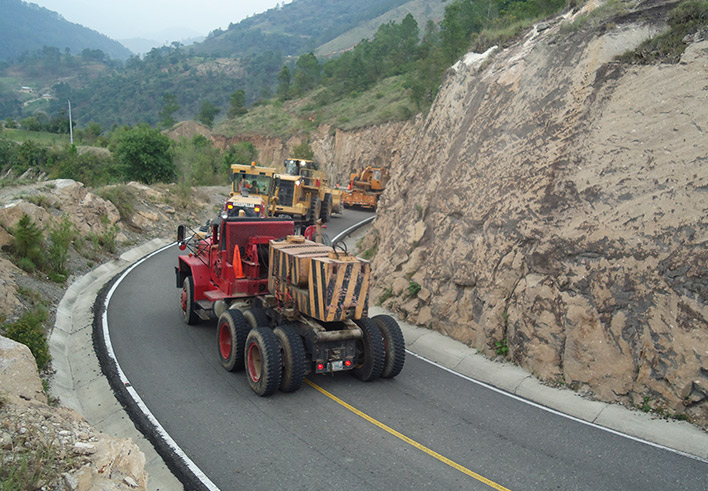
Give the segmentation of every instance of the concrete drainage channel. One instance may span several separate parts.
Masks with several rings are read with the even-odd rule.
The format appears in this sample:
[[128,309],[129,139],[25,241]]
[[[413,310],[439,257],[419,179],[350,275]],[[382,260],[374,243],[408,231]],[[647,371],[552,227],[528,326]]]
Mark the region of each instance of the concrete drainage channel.
[[[103,265],[73,282],[58,306],[55,326],[50,337],[50,349],[56,374],[50,391],[63,405],[77,410],[93,426],[104,433],[133,440],[146,455],[146,469],[149,475],[148,490],[181,489],[183,485],[190,489],[218,489],[179,450],[133,393],[112,356],[103,336],[103,322],[106,299],[110,290],[120,277],[149,256],[169,246],[171,242],[156,239],[121,255],[120,259]],[[620,406],[587,400],[567,389],[556,389],[545,386],[519,367],[486,359],[467,346],[437,332],[400,322],[406,341],[408,353],[476,383],[529,404],[610,432],[708,462],[708,434],[687,423],[662,421],[644,413],[628,410]],[[332,241],[354,242],[362,227],[371,222],[372,217],[337,235]],[[370,307],[370,315],[389,313],[378,307]]]

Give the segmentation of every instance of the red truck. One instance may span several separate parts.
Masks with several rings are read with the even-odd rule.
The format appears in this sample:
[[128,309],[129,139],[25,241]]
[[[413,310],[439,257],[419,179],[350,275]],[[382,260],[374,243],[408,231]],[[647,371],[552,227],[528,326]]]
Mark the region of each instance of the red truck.
[[178,240],[181,250],[189,249],[189,253],[178,257],[178,265],[175,269],[177,288],[181,289],[180,304],[186,324],[195,324],[203,320],[218,319],[216,341],[217,353],[223,367],[230,371],[245,369],[250,386],[260,396],[272,395],[276,390],[292,393],[301,387],[307,374],[349,371],[360,380],[369,381],[379,377],[392,378],[401,372],[405,359],[405,342],[400,328],[394,319],[385,315],[368,318],[370,263],[350,254],[342,243],[331,247],[294,235],[294,221],[274,218],[230,216],[225,213],[219,222],[210,225],[186,238],[184,225],[178,228]]

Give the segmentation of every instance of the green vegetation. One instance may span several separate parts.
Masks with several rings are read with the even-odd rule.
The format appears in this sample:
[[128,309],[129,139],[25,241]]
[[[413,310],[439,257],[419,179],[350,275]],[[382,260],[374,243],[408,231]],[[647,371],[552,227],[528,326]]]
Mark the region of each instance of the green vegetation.
[[65,282],[69,275],[69,271],[65,268],[68,257],[68,252],[72,243],[77,236],[75,228],[67,215],[63,215],[61,219],[52,226],[49,234],[50,244],[48,252],[48,260],[50,268],[50,278],[54,281],[60,283]]
[[495,341],[494,345],[495,347],[495,351],[496,355],[498,355],[506,357],[509,351],[506,338],[504,338],[500,341]]
[[[48,51],[38,52],[17,64],[0,71],[0,95],[26,80],[44,79],[54,98],[50,100],[20,93],[1,97],[0,117],[23,117],[28,126],[67,130],[65,100],[70,99],[80,127],[96,124],[106,128],[141,122],[170,128],[175,120],[196,118],[210,126],[217,123],[219,132],[247,134],[254,133],[282,136],[307,133],[324,121],[338,128],[349,129],[390,121],[404,120],[428,108],[437,93],[443,72],[469,49],[484,50],[493,44],[504,44],[515,38],[524,27],[565,7],[566,0],[495,0],[482,4],[468,0],[449,2],[439,26],[429,20],[422,30],[413,15],[382,24],[370,39],[364,39],[338,57],[319,60],[312,50],[363,22],[374,18],[405,2],[401,0],[365,1],[353,5],[335,1],[302,0],[231,26],[225,31],[215,30],[203,44],[186,48],[177,43],[152,50],[142,58],[132,57],[121,65],[91,52],[76,56]],[[312,14],[317,11],[317,29],[313,29]],[[56,76],[66,73],[65,81],[56,84]]]
[[389,288],[384,290],[383,294],[379,297],[377,304],[377,306],[380,306],[388,299],[393,296],[393,292],[392,288]]
[[375,256],[378,249],[378,244],[375,244],[374,246],[367,250],[363,252],[362,257],[363,259],[370,260]]
[[152,128],[144,123],[124,132],[119,138],[116,147],[116,156],[118,160],[124,167],[125,176],[129,179],[151,184],[158,182],[171,181],[175,176],[175,166],[170,150],[170,139],[163,135],[157,130]]
[[291,157],[298,159],[313,160],[314,158],[314,153],[310,146],[308,142],[304,142],[297,145],[293,148],[291,153]]
[[685,1],[672,10],[668,18],[669,29],[662,34],[645,41],[636,49],[619,57],[620,61],[636,64],[672,63],[678,63],[687,45],[683,40],[688,35],[693,34],[704,28],[708,27],[708,1]]
[[107,186],[97,190],[97,194],[102,198],[111,202],[118,210],[122,221],[128,224],[132,224],[132,220],[135,210],[134,203],[136,199],[136,193],[128,186],[120,184],[120,185]]
[[29,273],[33,273],[38,267],[44,266],[43,237],[42,232],[27,214],[23,214],[17,225],[13,231],[12,251],[17,259],[17,266]]
[[411,297],[415,296],[419,293],[421,289],[421,285],[416,282],[411,280],[407,288],[408,293]]
[[40,304],[24,314],[15,322],[3,325],[5,336],[18,342],[26,345],[31,351],[36,361],[37,366],[39,370],[45,370],[49,365],[51,358],[49,352],[46,335],[44,331],[43,324],[47,319],[47,308]]

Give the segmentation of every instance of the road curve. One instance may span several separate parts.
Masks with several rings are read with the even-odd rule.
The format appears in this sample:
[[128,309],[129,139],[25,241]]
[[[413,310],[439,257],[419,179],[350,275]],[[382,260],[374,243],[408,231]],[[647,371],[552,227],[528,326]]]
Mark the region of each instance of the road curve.
[[[703,489],[708,464],[632,440],[553,414],[472,382],[411,355],[397,379],[363,383],[345,374],[309,377],[310,383],[298,392],[260,399],[251,391],[243,373],[228,373],[221,368],[215,353],[215,330],[212,322],[189,327],[181,321],[174,278],[177,250],[174,246],[145,260],[115,284],[105,316],[110,332],[110,345],[124,375],[118,388],[138,425],[158,446],[189,489],[213,487],[223,489],[401,489],[405,488],[466,489],[628,489]],[[166,433],[156,435],[153,422],[145,420],[125,393],[128,389],[139,397]],[[167,434],[195,465],[195,469],[175,460],[172,448],[164,442]],[[328,233],[333,237],[337,223],[340,219],[332,220]]]

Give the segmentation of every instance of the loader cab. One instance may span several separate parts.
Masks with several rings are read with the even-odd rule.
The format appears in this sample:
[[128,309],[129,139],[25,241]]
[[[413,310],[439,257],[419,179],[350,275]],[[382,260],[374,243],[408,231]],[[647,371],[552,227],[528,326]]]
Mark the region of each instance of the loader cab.
[[286,159],[284,163],[286,174],[296,176],[302,175],[303,170],[318,171],[318,164],[312,160],[300,159],[290,159]]
[[251,197],[258,197],[268,204],[272,198],[275,188],[274,178],[275,176],[275,168],[258,166],[254,161],[251,165],[233,164],[229,176],[231,183],[231,197],[244,195],[245,192]]

